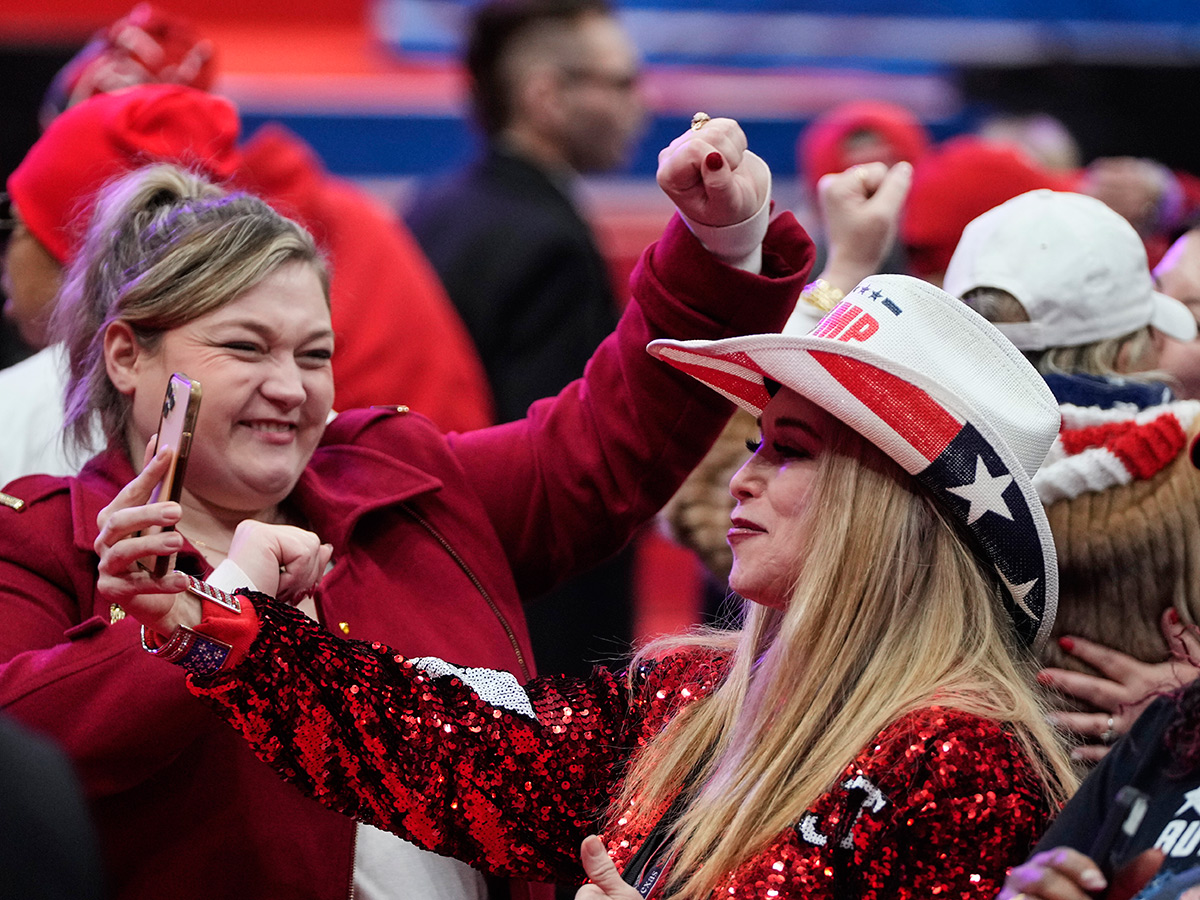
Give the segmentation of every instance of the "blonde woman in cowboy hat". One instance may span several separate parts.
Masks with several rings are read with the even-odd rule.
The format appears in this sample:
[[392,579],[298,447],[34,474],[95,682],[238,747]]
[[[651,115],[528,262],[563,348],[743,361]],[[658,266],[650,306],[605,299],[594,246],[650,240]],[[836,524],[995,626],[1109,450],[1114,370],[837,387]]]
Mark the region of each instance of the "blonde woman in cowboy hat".
[[[867,279],[807,336],[772,334],[712,341],[654,341],[650,353],[717,390],[757,416],[762,437],[730,485],[737,502],[728,535],[735,558],[730,584],[750,605],[744,629],[661,639],[640,652],[624,675],[598,668],[589,679],[538,678],[521,685],[512,675],[334,638],[286,605],[254,591],[230,595],[175,575],[158,582],[131,569],[137,557],[166,549],[162,539],[132,536],[170,511],[144,502],[163,465],[156,457],[101,516],[101,588],[143,622],[150,651],[190,669],[190,688],[244,734],[264,760],[320,802],[489,871],[547,880],[591,878],[578,898],[991,897],[1075,784],[1034,690],[1029,650],[1049,633],[1058,589],[1053,543],[1030,479],[1057,432],[1058,410],[1042,379],[990,325],[942,291],[902,275]],[[296,591],[323,569],[328,550],[307,531],[252,522],[240,526],[223,578],[268,592]],[[659,181],[697,191],[715,209],[728,206],[711,174],[718,154],[699,131],[682,136],[660,156]]]

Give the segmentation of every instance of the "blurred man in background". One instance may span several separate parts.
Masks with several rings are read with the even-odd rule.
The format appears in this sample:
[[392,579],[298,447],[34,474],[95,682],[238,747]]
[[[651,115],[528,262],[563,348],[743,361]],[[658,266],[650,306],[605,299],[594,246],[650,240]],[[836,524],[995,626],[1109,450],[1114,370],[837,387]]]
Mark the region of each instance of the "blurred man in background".
[[[579,174],[610,170],[622,163],[640,132],[645,117],[638,91],[639,61],[634,46],[606,0],[493,0],[475,10],[464,57],[470,78],[475,119],[486,139],[483,154],[465,170],[429,184],[416,198],[406,218],[475,340],[488,376],[500,422],[520,418],[532,402],[555,393],[581,374],[592,351],[616,326],[616,303],[607,264],[575,199]],[[628,551],[581,582],[569,584],[529,611],[538,664],[542,671],[588,673],[596,655],[619,655],[632,637],[631,555]]]

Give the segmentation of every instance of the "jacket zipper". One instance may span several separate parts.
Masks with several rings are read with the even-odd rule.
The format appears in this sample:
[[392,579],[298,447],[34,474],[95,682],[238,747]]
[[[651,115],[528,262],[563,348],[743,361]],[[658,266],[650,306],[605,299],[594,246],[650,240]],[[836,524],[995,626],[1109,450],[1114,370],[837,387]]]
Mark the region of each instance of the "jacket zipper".
[[505,630],[523,676],[526,681],[532,676],[511,625],[476,575],[448,541],[436,528],[408,504],[401,504],[402,509],[416,521],[437,540],[472,583],[486,602],[499,622]]
[[351,853],[351,869],[348,888],[347,900],[354,900],[355,894],[355,869],[356,861],[359,820],[356,818],[352,820],[354,826],[352,838]]

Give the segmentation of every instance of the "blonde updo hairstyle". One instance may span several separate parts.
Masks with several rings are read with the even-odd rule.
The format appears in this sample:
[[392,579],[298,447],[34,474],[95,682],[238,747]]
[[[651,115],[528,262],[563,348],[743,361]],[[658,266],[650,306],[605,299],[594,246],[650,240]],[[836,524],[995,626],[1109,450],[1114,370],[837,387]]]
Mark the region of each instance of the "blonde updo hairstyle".
[[328,304],[329,284],[327,267],[311,236],[300,225],[278,214],[261,199],[244,193],[231,193],[178,166],[162,164],[136,170],[108,184],[99,194],[85,238],[64,279],[50,327],[67,349],[69,372],[65,398],[65,441],[77,449],[93,452],[93,417],[98,414],[107,445],[123,445],[132,409],[132,399],[118,391],[108,377],[104,352],[105,331],[118,319],[129,324],[140,347],[154,353],[164,334],[225,305],[287,263],[306,262],[316,269]]

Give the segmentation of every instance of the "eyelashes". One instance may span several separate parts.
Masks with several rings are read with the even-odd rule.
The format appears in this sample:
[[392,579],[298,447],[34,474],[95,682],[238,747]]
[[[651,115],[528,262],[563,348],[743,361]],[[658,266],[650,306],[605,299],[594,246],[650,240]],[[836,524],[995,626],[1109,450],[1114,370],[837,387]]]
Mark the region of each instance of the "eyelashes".
[[[813,458],[813,453],[807,450],[780,443],[773,443],[771,448],[775,455],[782,459],[806,459]],[[757,454],[762,446],[762,440],[747,439],[745,443],[747,450],[752,454]]]

